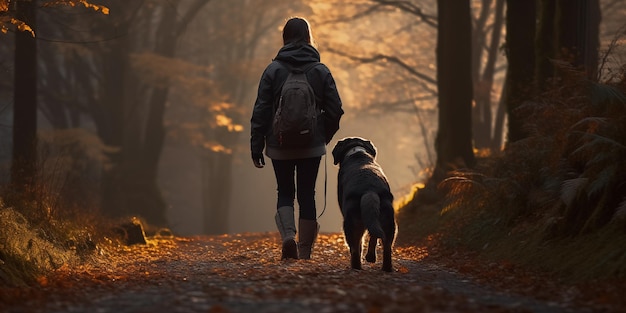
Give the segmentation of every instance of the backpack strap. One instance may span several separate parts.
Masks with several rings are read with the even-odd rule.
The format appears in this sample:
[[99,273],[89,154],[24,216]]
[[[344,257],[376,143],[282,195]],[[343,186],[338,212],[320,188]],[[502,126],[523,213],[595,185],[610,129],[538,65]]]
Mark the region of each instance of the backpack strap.
[[[287,69],[290,73],[295,69],[301,69],[304,74],[305,72],[305,74],[311,69],[320,64],[321,64],[321,62],[315,61],[307,63],[304,65],[300,67],[296,67],[289,63],[284,61],[278,60],[273,60],[280,64]],[[273,106],[274,112],[276,111],[278,103],[277,104],[278,100],[276,100]],[[283,81],[279,90],[282,89],[282,88],[285,83],[287,79],[286,77],[284,82]]]

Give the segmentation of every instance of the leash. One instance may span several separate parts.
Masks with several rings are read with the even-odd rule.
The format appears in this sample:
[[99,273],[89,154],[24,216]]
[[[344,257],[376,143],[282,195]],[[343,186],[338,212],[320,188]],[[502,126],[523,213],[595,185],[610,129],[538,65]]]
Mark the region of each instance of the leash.
[[324,157],[324,167],[325,171],[324,186],[324,206],[322,211],[318,217],[317,217],[318,219],[325,213],[327,201],[327,159],[327,154],[325,154]]

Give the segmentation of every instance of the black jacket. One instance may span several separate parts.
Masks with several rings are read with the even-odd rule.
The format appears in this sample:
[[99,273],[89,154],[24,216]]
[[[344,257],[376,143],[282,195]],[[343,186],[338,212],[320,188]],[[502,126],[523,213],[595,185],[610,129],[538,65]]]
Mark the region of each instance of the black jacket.
[[339,120],[343,114],[342,105],[334,80],[328,68],[322,62],[310,69],[307,73],[307,78],[315,93],[316,101],[322,112],[322,118],[318,118],[318,129],[317,136],[309,147],[297,149],[286,149],[279,146],[278,139],[273,135],[271,127],[274,111],[280,96],[281,88],[288,75],[288,69],[278,61],[285,62],[297,67],[308,63],[321,61],[319,53],[313,46],[306,44],[287,44],[281,48],[272,62],[268,65],[263,73],[259,84],[257,97],[254,107],[251,120],[251,147],[252,153],[262,153],[264,149],[267,156],[272,159],[291,159],[317,157],[325,154],[326,150],[325,146],[332,138],[339,128]]

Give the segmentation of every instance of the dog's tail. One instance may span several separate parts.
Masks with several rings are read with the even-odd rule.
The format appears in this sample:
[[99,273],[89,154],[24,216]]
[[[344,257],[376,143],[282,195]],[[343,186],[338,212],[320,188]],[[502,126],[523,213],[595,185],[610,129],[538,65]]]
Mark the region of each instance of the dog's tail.
[[365,225],[371,237],[384,238],[384,232],[381,226],[379,221],[380,209],[380,199],[377,193],[370,191],[363,195],[360,202],[362,218]]

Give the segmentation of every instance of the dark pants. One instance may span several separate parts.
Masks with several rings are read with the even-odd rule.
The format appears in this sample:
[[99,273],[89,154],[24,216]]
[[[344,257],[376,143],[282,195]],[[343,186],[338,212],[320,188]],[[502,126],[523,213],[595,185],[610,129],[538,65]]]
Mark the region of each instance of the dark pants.
[[289,206],[294,207],[294,201],[297,189],[297,198],[299,206],[299,216],[301,219],[316,220],[315,191],[316,182],[321,156],[312,158],[287,160],[272,160],[277,183],[278,196],[277,207]]

